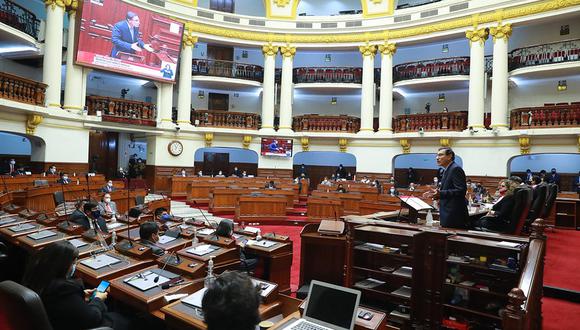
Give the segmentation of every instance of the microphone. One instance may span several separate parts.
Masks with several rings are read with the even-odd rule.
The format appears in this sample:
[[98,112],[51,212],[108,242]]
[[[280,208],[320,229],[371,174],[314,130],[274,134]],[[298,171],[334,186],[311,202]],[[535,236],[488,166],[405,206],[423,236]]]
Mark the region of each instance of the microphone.
[[[161,272],[163,272],[169,261],[175,252],[171,252],[169,256],[166,259],[162,268],[161,267]],[[157,276],[153,279],[154,283],[157,283],[159,281],[160,275],[161,274],[157,274]]]
[[216,221],[210,222],[209,220],[205,215],[202,209],[198,206],[196,201],[194,200],[193,199],[193,203],[200,211],[200,212],[204,218],[207,224],[211,226],[213,229],[217,229],[218,225]]
[[[415,188],[411,193],[404,201],[404,202],[406,205],[409,200],[409,199],[413,197],[414,193],[418,190]],[[399,210],[397,217],[397,222],[400,222],[400,218],[402,209],[402,206]],[[419,186],[418,184],[416,187]],[[402,197],[401,200],[403,200]],[[422,180],[422,177],[421,178]]]
[[126,180],[127,188],[126,186],[127,196],[127,200],[126,198],[127,204],[127,248],[129,249],[133,247],[133,243],[130,236],[130,220],[129,216],[130,212],[130,187],[129,189],[130,184],[130,180],[129,176],[124,173],[126,172],[122,172],[123,176]]
[[91,197],[89,181],[89,173],[87,172],[85,176],[86,178],[87,192],[88,196],[88,200],[89,202],[91,201]]

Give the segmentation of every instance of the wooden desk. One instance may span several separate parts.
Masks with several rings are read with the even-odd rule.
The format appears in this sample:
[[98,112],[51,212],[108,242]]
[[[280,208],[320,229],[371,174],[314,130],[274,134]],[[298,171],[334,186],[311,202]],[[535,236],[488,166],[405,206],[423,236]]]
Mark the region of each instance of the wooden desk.
[[547,218],[549,225],[556,226],[557,228],[568,229],[573,229],[580,230],[580,198],[561,197],[557,197],[555,201],[551,211]]
[[[288,198],[283,195],[241,195],[238,200],[235,211],[235,220],[241,222],[254,222],[283,221],[287,219],[286,214],[286,210]],[[290,198],[294,198],[291,194]]]
[[121,260],[121,262],[95,270],[82,264],[81,261],[93,257],[88,257],[78,261],[76,274],[89,286],[95,287],[103,280],[110,280],[112,279],[146,267],[155,262],[151,260],[137,260],[120,254],[114,251],[110,251],[105,254]]
[[156,260],[158,267],[159,265],[162,269],[165,265],[166,270],[173,272],[192,279],[205,277],[207,270],[206,264],[196,260],[183,256],[179,256],[179,260],[177,260],[176,255],[166,254],[160,257]]
[[206,265],[209,261],[211,256],[213,257],[214,263],[214,273],[220,273],[226,270],[234,270],[238,268],[240,263],[240,253],[238,248],[227,248],[216,246],[219,248],[207,254],[201,256],[188,252],[189,249],[203,245],[205,245],[208,243],[196,243],[181,250],[177,252],[180,256],[184,256],[188,258],[202,262]]
[[363,199],[363,195],[359,193],[353,193],[349,192],[347,193],[343,193],[332,191],[329,192],[316,190],[312,192],[312,196],[329,198],[341,200],[344,212],[345,215],[349,215],[353,214],[356,215],[360,214],[360,203]]
[[57,231],[55,227],[46,229],[51,231],[55,233],[56,235],[48,237],[41,239],[35,240],[29,237],[30,234],[20,236],[16,238],[16,244],[22,247],[30,253],[43,248],[47,245],[57,241],[66,240],[68,237],[68,235]]
[[14,225],[25,222],[32,222],[32,220],[28,220],[19,216],[20,215],[14,214],[7,214],[0,216],[0,228],[13,226]]
[[134,277],[138,274],[148,271],[155,270],[161,270],[158,266],[154,265],[119,277],[111,280],[111,296],[121,301],[126,304],[134,307],[139,310],[150,312],[156,311],[167,304],[167,303],[164,297],[168,294],[181,293],[191,293],[195,292],[194,288],[191,283],[187,283],[166,289],[162,289],[159,285],[145,291],[142,291],[125,282],[125,280]]
[[184,249],[188,245],[190,245],[191,241],[190,239],[185,239],[180,237],[175,239],[170,242],[164,243],[165,244],[158,242],[155,244],[169,253]]
[[70,240],[74,239],[78,239],[88,244],[78,247],[76,248],[79,252],[79,259],[82,259],[89,256],[96,251],[100,250],[101,248],[98,243],[92,242],[89,241],[84,239],[79,236],[68,236],[64,239]]
[[[25,235],[39,231],[40,231],[49,227],[43,226],[45,225],[38,224],[31,220],[25,220],[27,221],[22,221],[16,224],[11,224],[11,225],[0,228],[0,236],[13,243],[15,243],[15,239],[20,236]],[[23,225],[25,224],[29,224],[35,227],[29,229],[20,231],[16,231],[12,230],[13,226]]]
[[260,193],[264,195],[275,196],[285,196],[287,200],[286,209],[287,212],[292,212],[294,207],[295,199],[297,202],[297,197],[294,190],[292,189],[284,188],[286,189],[262,189],[261,188]]
[[[373,313],[373,318],[367,321],[357,317],[355,321],[354,330],[367,330],[390,329],[397,329],[390,327],[386,328],[386,313],[363,307],[358,307],[357,314],[362,311],[367,311]],[[284,327],[301,318],[302,313],[299,309],[293,313],[287,316],[281,321],[276,324],[268,330],[276,330],[283,329]]]
[[324,219],[334,219],[342,217],[344,214],[343,208],[341,200],[314,196],[310,196],[307,201],[308,208],[307,215],[309,221],[319,222]]
[[360,215],[366,215],[376,213],[376,212],[395,211],[401,209],[400,202],[395,203],[380,201],[370,201],[364,200],[360,202]]
[[[117,206],[117,212],[121,214],[127,212],[128,210],[136,205],[135,200],[135,196],[146,196],[147,194],[146,189],[136,189],[127,191],[125,188],[121,190],[116,190],[110,193],[111,197],[111,200],[115,202]],[[100,193],[98,201],[103,194],[104,193]]]
[[210,195],[209,206],[209,212],[214,213],[231,213],[235,212],[237,203],[240,196],[245,194],[249,194],[253,192],[259,192],[259,189],[252,190],[248,189],[236,188],[216,188],[211,191]]
[[260,257],[264,264],[264,273],[262,279],[278,284],[278,289],[280,293],[286,294],[290,294],[290,279],[293,253],[292,246],[292,242],[286,242],[288,243],[279,242],[268,248],[256,245],[251,245],[249,244],[245,246],[245,251]]
[[[56,206],[54,200],[54,193],[58,191],[64,191],[64,198],[68,201],[74,201],[78,199],[83,199],[87,197],[87,184],[80,184],[72,183],[63,186],[59,185],[44,187],[31,188],[14,193],[14,200],[16,204],[21,205],[27,208],[35,210],[39,212],[53,212]],[[91,197],[97,197],[102,187],[102,183],[91,183],[88,187],[90,191]]]

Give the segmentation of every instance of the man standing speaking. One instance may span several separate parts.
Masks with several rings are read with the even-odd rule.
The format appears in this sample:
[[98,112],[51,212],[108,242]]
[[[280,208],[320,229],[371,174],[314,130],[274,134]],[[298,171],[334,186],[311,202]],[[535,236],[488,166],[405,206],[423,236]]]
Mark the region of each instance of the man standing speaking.
[[133,54],[142,51],[143,48],[151,53],[155,50],[148,44],[145,44],[139,35],[139,30],[140,22],[139,17],[135,12],[128,11],[126,15],[126,19],[115,24],[112,31],[112,37],[111,39],[113,46],[111,53],[111,57],[115,57],[118,58],[119,52],[123,52]]
[[466,229],[468,224],[468,214],[467,205],[465,197],[467,189],[466,182],[466,177],[462,168],[454,162],[455,158],[454,151],[448,147],[443,147],[438,150],[436,158],[437,164],[445,169],[438,188],[426,193],[425,195],[439,201],[440,213],[440,223],[442,227],[464,229]]

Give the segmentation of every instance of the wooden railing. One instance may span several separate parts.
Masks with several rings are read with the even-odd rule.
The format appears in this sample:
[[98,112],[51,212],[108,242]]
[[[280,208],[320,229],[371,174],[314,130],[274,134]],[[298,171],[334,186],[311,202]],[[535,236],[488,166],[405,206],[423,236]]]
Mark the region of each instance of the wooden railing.
[[313,83],[322,82],[345,83],[362,83],[362,68],[358,67],[300,67],[294,69],[293,72],[294,83]]
[[9,74],[4,72],[0,72],[0,97],[3,98],[34,105],[44,106],[45,98],[45,93],[47,85],[40,82],[38,82],[14,75]]
[[580,60],[580,39],[573,39],[575,40],[570,40],[544,44],[525,47],[516,49],[510,52],[508,60],[509,66],[509,71],[514,70],[519,68],[533,66],[566,62],[576,61]]
[[257,130],[260,126],[260,116],[254,113],[232,112],[228,111],[206,110],[196,110],[192,112],[192,121],[195,126],[204,127],[214,127],[238,129]]
[[296,131],[325,132],[338,132],[355,133],[359,131],[360,127],[360,118],[345,115],[333,116],[321,116],[314,114],[309,114],[307,115],[297,116],[293,118],[293,130]]
[[102,120],[106,121],[122,123],[151,126],[156,126],[156,105],[152,103],[100,96],[87,96],[86,103],[89,115],[96,115],[100,111]]
[[417,132],[421,130],[426,131],[464,131],[467,127],[467,111],[460,111],[458,112],[450,112],[422,114],[401,115],[396,117],[393,125],[396,132]]
[[257,65],[220,60],[202,59],[193,59],[192,64],[192,75],[204,75],[251,80],[261,82],[263,81],[263,68]]
[[580,102],[573,102],[572,104],[564,103],[560,103],[552,105],[547,104],[542,107],[519,108],[511,111],[511,129],[545,128],[566,127],[575,127],[580,126]]
[[40,20],[31,12],[25,8],[9,0],[0,0],[0,22],[1,22],[17,29],[37,39],[38,37],[38,32],[40,24]]
[[452,58],[445,58],[422,61],[406,63],[398,65],[393,68],[394,72],[393,79],[396,83],[396,81],[421,78],[455,75],[469,75],[470,63],[470,57],[454,57]]

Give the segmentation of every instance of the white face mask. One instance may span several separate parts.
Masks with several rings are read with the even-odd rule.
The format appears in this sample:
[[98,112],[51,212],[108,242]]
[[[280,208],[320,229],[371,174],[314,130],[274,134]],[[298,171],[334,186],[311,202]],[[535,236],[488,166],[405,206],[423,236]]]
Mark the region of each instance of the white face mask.
[[68,180],[68,176],[63,176],[63,180]]
[[11,159],[10,164],[14,165],[16,163],[14,162],[16,161],[12,160]]
[[111,198],[104,198],[104,200],[106,203],[110,203],[111,202]]
[[110,188],[111,186],[112,188],[113,184],[112,182],[108,182],[107,184]]

